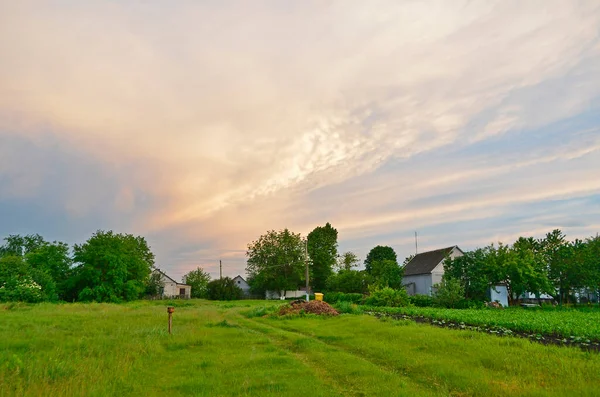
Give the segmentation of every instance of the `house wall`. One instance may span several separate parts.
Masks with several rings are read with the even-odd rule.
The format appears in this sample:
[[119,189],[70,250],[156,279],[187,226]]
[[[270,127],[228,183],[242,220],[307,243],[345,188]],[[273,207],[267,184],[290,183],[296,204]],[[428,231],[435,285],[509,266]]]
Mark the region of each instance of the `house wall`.
[[[306,297],[306,293],[305,291],[297,290],[294,291],[292,290],[288,291],[285,291],[285,297],[288,298],[304,298]],[[266,291],[265,298],[268,299],[280,299],[282,296],[283,291]]]
[[490,302],[498,301],[502,306],[507,307],[508,307],[508,294],[506,286],[500,285],[498,286],[493,287],[495,288],[490,288]]
[[177,283],[172,281],[168,278],[162,275],[161,280],[163,284],[163,297],[180,297],[180,289],[183,288],[185,289],[185,297],[190,299],[191,295],[191,286]]
[[[434,284],[441,283],[444,272],[443,260],[432,270],[431,274],[425,274],[405,276],[403,278],[403,283],[405,286],[409,295],[419,294],[428,295],[432,295],[432,289]],[[455,247],[449,254],[450,258],[455,258],[463,255],[464,254]]]
[[404,276],[403,283],[406,287],[408,284],[407,291],[410,294],[416,294],[431,295],[432,279],[432,274],[423,274],[419,275]]
[[250,287],[244,279],[238,276],[237,276],[233,279],[235,283],[242,291],[243,291],[244,295],[250,295]]

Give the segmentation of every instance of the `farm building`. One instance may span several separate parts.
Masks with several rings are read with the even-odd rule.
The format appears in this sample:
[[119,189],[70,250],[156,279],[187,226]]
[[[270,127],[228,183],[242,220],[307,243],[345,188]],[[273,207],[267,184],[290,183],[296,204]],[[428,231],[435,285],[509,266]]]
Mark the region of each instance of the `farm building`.
[[157,272],[160,276],[160,280],[162,284],[160,288],[159,295],[164,298],[170,298],[191,299],[191,286],[186,284],[176,282],[176,281],[167,275],[159,269],[155,269],[154,272]]
[[421,294],[426,295],[431,295],[433,285],[441,282],[444,271],[444,260],[448,257],[454,258],[464,255],[464,252],[457,246],[450,247],[422,253],[416,255],[404,268],[404,274],[403,283],[409,295]]
[[239,275],[237,275],[233,280],[236,286],[237,285],[243,292],[244,296],[249,296],[250,294],[250,287],[244,278]]

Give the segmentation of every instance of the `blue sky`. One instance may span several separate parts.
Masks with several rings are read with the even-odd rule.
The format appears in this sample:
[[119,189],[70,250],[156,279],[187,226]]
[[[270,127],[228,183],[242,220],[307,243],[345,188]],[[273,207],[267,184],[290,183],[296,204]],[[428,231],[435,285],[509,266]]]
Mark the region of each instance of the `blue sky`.
[[376,2],[343,1],[301,2],[283,6],[278,2],[134,2],[66,1],[0,3],[0,144],[0,235],[38,233],[49,239],[81,244],[98,228],[145,235],[157,256],[157,265],[176,278],[200,265],[216,276],[222,258],[226,275],[244,274],[246,245],[268,230],[287,228],[303,234],[329,221],[339,231],[340,251],[352,250],[362,258],[376,244],[392,245],[401,259],[414,252],[414,230],[418,231],[420,251],[458,244],[464,250],[499,241],[509,243],[521,235],[539,237],[558,227],[571,238],[586,238],[600,232],[600,10],[598,1]]

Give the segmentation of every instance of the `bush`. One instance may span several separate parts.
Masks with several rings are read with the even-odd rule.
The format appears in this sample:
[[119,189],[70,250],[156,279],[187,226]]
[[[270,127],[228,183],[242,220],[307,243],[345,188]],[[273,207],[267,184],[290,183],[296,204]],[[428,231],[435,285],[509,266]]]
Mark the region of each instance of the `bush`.
[[207,284],[208,299],[213,300],[236,300],[241,299],[243,292],[235,283],[232,278],[226,277],[222,279],[218,279],[211,281]]
[[341,301],[334,305],[335,309],[340,313],[349,314],[362,314],[363,310],[356,304],[348,301]]
[[460,302],[464,300],[464,289],[461,284],[459,280],[452,278],[448,278],[444,277],[441,283],[433,285],[436,290],[434,297],[434,301],[436,306],[448,308],[456,308]]
[[368,290],[368,286],[371,280],[370,276],[365,271],[351,270],[342,270],[339,272],[332,275],[327,279],[326,286],[326,291],[333,291],[347,293],[366,293]]
[[352,293],[334,292],[324,293],[324,299],[327,303],[332,304],[343,302],[347,302],[357,304],[361,304],[363,300],[363,295],[359,293]]
[[365,299],[365,305],[372,306],[398,307],[403,306],[408,306],[410,303],[408,295],[404,288],[398,289],[394,289],[387,287],[382,288],[377,288],[372,290],[370,296]]
[[409,299],[410,303],[418,307],[430,307],[434,305],[434,300],[431,296],[427,295],[417,294],[418,295],[410,296]]

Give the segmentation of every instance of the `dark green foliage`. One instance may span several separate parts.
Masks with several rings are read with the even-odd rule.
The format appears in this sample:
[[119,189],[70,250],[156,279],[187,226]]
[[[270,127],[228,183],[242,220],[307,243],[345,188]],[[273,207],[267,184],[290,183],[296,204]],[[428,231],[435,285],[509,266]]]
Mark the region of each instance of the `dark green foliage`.
[[314,291],[321,291],[325,289],[327,279],[333,272],[333,268],[336,263],[338,246],[337,239],[338,234],[337,230],[328,223],[322,227],[317,227],[307,235],[307,248],[310,261],[311,280],[310,281],[311,286]]
[[295,290],[305,282],[305,245],[300,235],[285,229],[279,232],[269,231],[248,245],[247,253],[248,257],[246,271],[248,275],[248,283],[253,294],[264,296],[265,291],[270,290],[276,291]]
[[406,306],[410,305],[408,294],[404,288],[400,289],[394,289],[387,287],[382,288],[376,288],[372,289],[369,296],[364,301],[365,305],[370,306],[374,306],[397,307]]
[[361,304],[364,298],[363,294],[357,293],[330,292],[324,293],[324,301],[330,304],[334,304],[340,302],[348,302],[356,304]]
[[208,284],[210,281],[210,275],[201,268],[199,267],[195,270],[193,270],[183,276],[183,282],[191,286],[191,298],[199,298],[206,299],[208,296]]
[[369,275],[372,271],[372,266],[375,261],[390,260],[397,263],[397,256],[395,252],[392,247],[386,246],[379,246],[379,245],[371,249],[364,262],[365,265],[365,269]]
[[326,289],[327,291],[347,293],[357,293],[362,294],[368,292],[368,286],[370,283],[371,278],[365,271],[351,270],[341,270],[339,273],[333,274],[327,279]]
[[371,276],[373,285],[381,287],[389,287],[393,289],[398,289],[402,288],[403,267],[402,269],[395,260],[384,259],[382,260],[376,260],[371,263]]
[[434,301],[432,297],[428,295],[416,294],[417,295],[409,296],[409,300],[412,305],[419,307],[430,307],[434,305]]
[[224,277],[226,278],[211,280],[207,285],[207,295],[208,299],[213,300],[236,300],[241,299],[243,291],[235,284],[234,280],[228,277]]
[[77,298],[82,301],[115,302],[139,299],[145,291],[148,278],[154,263],[154,257],[143,237],[136,237],[132,235],[115,234],[111,232],[98,231],[84,244],[74,246],[74,261],[79,265],[75,270],[75,288],[81,288]]

